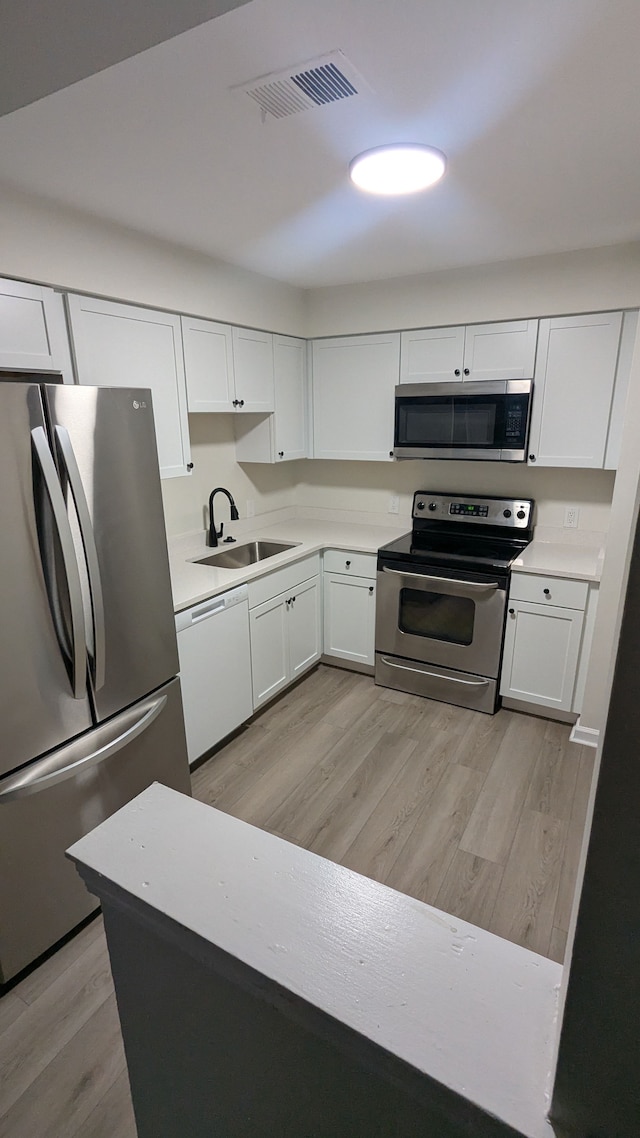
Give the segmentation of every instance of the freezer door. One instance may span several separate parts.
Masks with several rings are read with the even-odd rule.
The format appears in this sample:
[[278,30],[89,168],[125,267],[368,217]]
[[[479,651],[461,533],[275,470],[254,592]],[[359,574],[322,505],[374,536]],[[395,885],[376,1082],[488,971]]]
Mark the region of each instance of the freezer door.
[[83,572],[84,591],[89,593],[89,664],[97,721],[102,721],[155,689],[178,672],[178,663],[162,501],[150,394],[147,390],[46,385],[44,390],[56,455]]
[[191,794],[179,680],[175,679],[152,696],[71,743],[0,781],[0,981],[8,980],[87,916],[97,905],[63,851],[156,780],[187,794]]
[[62,493],[45,430],[44,410],[39,387],[18,383],[0,384],[0,677],[0,776],[89,728],[93,720],[87,694],[85,635],[78,571]]

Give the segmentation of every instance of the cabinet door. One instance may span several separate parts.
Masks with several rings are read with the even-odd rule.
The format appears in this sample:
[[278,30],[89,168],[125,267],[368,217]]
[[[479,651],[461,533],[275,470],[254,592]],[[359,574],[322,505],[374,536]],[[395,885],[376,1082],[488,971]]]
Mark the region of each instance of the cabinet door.
[[353,577],[332,573],[324,573],[324,653],[366,665],[374,666],[375,596],[375,583],[374,579]]
[[290,680],[294,680],[320,658],[321,650],[320,599],[319,577],[314,578],[296,587],[293,591],[288,613],[289,662]]
[[184,367],[181,338],[180,317],[169,314],[70,294],[68,300],[72,337],[79,383],[88,385],[150,388],[152,393],[154,418],[161,476],[166,477],[187,474],[190,457]]
[[48,288],[0,278],[0,367],[10,369],[21,369],[37,371],[61,371],[66,382],[73,382],[70,353],[63,307],[62,297]]
[[562,467],[603,468],[621,330],[622,314],[618,312],[540,320],[540,334],[534,381],[532,420],[529,446],[530,462],[540,466]]
[[531,379],[533,375],[538,327],[538,320],[524,320],[467,326],[465,333],[464,364],[463,375],[465,380],[478,380]]
[[314,444],[314,458],[388,461],[392,457],[394,422],[394,390],[398,380],[400,341],[399,332],[390,334],[339,338],[315,341],[312,348]]
[[511,604],[506,624],[504,654],[500,691],[502,695],[563,711],[571,711],[584,615],[582,611],[516,601]]
[[273,339],[275,390],[275,413],[274,418],[275,440],[275,461],[286,461],[307,457],[307,445],[306,354],[306,341],[277,335]]
[[424,329],[402,332],[401,339],[400,383],[462,381],[462,374],[465,330],[463,326]]
[[251,662],[254,710],[266,702],[289,683],[288,652],[288,609],[284,593],[267,601],[250,611]]
[[232,333],[231,326],[193,318],[181,317],[188,405],[189,412],[233,412],[234,387]]
[[236,398],[243,403],[238,410],[247,411],[273,412],[275,407],[273,353],[273,337],[271,333],[265,333],[249,329],[233,327],[232,332]]

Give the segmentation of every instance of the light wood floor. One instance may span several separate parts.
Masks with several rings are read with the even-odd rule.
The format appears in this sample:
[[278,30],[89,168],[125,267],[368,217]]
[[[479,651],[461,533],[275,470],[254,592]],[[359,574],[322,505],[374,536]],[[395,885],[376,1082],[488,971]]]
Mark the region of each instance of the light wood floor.
[[[568,743],[568,727],[505,710],[491,717],[375,687],[370,678],[322,666],[259,715],[240,734],[193,773],[194,795],[221,809],[554,959],[562,960],[595,751]],[[0,999],[0,1138],[134,1138],[136,1134],[102,922],[98,917]]]

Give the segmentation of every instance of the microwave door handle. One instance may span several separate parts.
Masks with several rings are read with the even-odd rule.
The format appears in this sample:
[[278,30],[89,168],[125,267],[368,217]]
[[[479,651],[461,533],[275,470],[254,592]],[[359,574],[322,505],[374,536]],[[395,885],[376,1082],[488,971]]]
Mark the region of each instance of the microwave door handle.
[[72,689],[74,698],[83,700],[86,696],[86,641],[83,602],[78,564],[65,501],[44,428],[39,426],[31,430],[32,443],[39,465],[49,500],[58,536],[67,584],[70,610],[71,672]]
[[491,582],[483,583],[459,580],[434,576],[430,574],[422,574],[407,572],[390,568],[383,566],[383,572],[390,573],[407,578],[421,581],[423,584],[432,583],[460,588],[469,593],[481,593],[494,591],[500,588],[499,582]]
[[90,514],[82,480],[68,430],[64,426],[56,425],[55,430],[56,440],[64,465],[74,500],[85,556],[91,597],[93,630],[93,683],[96,691],[104,686],[105,678],[106,637],[103,593],[96,542]]

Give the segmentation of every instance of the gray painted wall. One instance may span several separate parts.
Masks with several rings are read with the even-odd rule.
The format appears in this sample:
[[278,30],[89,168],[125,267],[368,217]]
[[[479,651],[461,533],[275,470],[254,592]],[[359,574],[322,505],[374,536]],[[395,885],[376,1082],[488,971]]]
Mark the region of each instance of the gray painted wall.
[[561,1037],[552,1113],[569,1135],[590,1138],[637,1138],[640,1133],[640,530],[636,531],[620,640],[598,782]]

